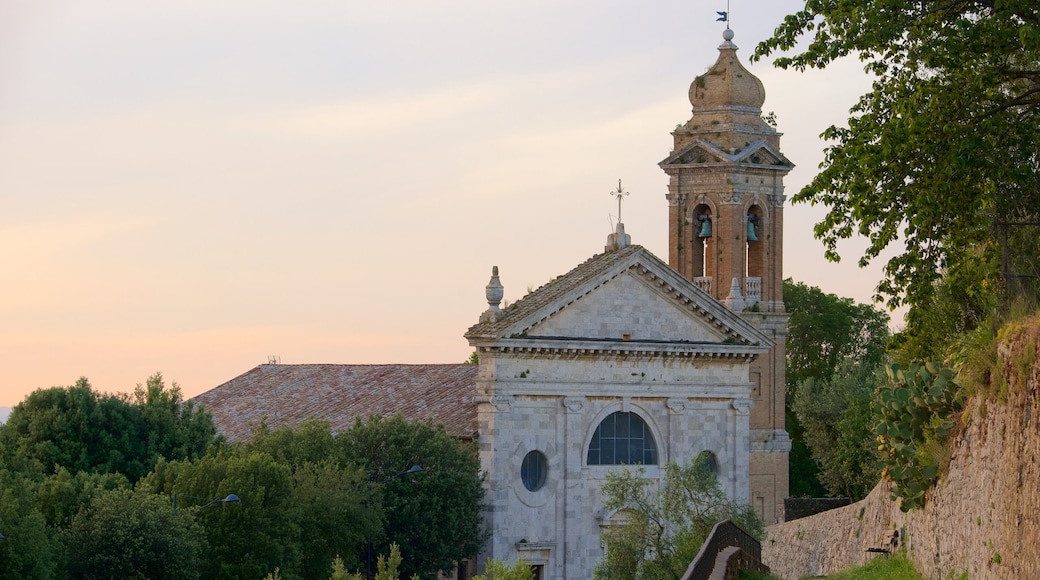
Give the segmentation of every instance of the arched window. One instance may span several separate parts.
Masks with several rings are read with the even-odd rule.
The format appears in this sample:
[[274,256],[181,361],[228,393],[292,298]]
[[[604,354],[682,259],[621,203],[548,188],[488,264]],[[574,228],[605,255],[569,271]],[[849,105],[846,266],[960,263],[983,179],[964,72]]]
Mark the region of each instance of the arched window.
[[696,459],[696,463],[698,467],[704,469],[713,476],[717,478],[719,470],[718,460],[714,453],[706,450],[701,452]]
[[610,465],[633,464],[656,465],[658,462],[656,445],[649,427],[637,414],[629,412],[615,412],[604,419],[597,428],[590,443],[587,458],[588,465]]

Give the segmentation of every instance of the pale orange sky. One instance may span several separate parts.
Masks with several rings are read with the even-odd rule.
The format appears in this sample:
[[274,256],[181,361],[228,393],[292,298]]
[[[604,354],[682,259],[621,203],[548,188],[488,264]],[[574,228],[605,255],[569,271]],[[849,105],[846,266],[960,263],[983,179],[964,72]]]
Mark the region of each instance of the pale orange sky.
[[[629,192],[622,214],[632,238],[666,260],[666,176],[656,165],[671,149],[670,131],[691,115],[686,93],[692,79],[715,61],[723,27],[714,16],[726,3],[663,1],[398,2],[320,1],[0,1],[0,380],[0,406],[15,405],[34,389],[68,384],[85,375],[99,391],[127,391],[158,370],[191,397],[278,355],[283,363],[461,363],[471,352],[462,335],[486,307],[483,291],[493,265],[499,265],[507,299],[513,300],[601,250],[618,211],[609,193],[620,177]],[[810,179],[822,159],[824,127],[839,122],[869,83],[857,62],[844,62],[825,72],[779,71],[762,62],[750,68],[766,85],[765,111],[776,111],[785,154],[797,165],[785,181],[789,197]],[[785,276],[868,302],[880,271],[855,267],[860,246],[851,245],[841,265],[828,264],[810,233],[823,208],[786,208]],[[800,1],[734,3],[733,27],[743,60]]]

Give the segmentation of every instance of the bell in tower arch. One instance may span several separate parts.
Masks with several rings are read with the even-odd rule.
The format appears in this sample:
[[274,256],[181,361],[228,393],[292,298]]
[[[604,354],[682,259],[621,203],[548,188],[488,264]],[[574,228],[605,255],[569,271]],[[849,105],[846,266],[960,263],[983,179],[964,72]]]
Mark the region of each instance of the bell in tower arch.
[[701,228],[698,237],[701,238],[708,238],[712,236],[712,231],[711,218],[707,215],[703,214],[697,217],[701,224]]
[[747,241],[758,241],[755,231],[755,225],[758,221],[758,217],[754,214],[749,214],[747,217]]

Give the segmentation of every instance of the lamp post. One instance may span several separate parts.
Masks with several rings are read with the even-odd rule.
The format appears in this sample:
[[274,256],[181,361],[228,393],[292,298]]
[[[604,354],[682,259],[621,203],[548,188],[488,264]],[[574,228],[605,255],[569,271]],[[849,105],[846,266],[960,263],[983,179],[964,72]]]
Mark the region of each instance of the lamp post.
[[[366,580],[372,580],[372,571],[373,545],[371,540],[368,540],[366,547]],[[415,465],[388,478],[381,482],[380,485],[384,485],[402,476],[423,471],[422,465],[416,464]]]
[[[223,498],[216,498],[203,505],[199,506],[199,509],[203,509],[217,503],[232,503],[239,502],[240,498],[235,494],[232,493]],[[173,493],[173,509],[175,512],[178,508],[178,493]],[[190,498],[194,500],[198,498]]]

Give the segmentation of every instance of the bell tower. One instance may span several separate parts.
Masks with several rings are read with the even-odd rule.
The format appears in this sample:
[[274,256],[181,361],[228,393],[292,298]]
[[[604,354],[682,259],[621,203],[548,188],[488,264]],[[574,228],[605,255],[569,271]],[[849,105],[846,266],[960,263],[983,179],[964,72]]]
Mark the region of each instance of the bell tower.
[[689,89],[692,117],[673,131],[673,151],[659,165],[669,177],[667,198],[669,205],[669,266],[772,338],[777,345],[751,365],[752,398],[749,500],[767,525],[779,520],[788,490],[788,457],[791,444],[785,429],[785,346],[787,323],[782,294],[783,178],[794,166],[780,153],[780,133],[761,116],[765,93],[762,82],[743,67],[738,58],[733,31],[726,28],[716,63],[705,73],[695,78]]

